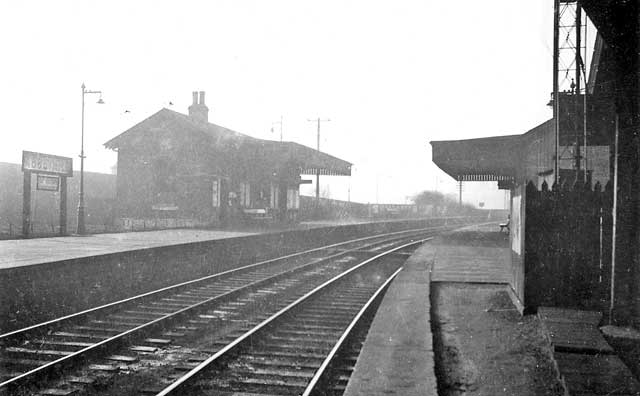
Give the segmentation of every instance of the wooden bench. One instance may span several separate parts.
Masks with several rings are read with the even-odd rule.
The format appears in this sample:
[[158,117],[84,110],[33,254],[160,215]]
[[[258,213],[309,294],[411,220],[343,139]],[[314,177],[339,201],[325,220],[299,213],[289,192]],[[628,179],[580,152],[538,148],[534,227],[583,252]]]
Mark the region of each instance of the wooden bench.
[[272,217],[269,212],[266,208],[249,208],[245,209],[242,210],[244,214],[247,219],[256,220],[265,220],[272,219]]
[[505,229],[508,234],[510,231],[509,224],[510,226],[510,221],[505,222],[507,223],[501,223],[499,224],[500,230],[500,232],[503,232]]

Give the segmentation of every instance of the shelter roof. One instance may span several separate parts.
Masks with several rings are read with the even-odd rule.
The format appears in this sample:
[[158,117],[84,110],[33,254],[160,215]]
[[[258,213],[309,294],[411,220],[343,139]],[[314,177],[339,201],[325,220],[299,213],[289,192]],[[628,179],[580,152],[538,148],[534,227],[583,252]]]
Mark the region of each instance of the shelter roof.
[[519,157],[522,135],[509,135],[474,139],[443,141],[431,141],[433,157],[433,162],[444,171],[457,180],[468,181],[491,181],[512,180],[516,175],[516,169]]
[[605,40],[608,45],[614,47],[616,51],[621,55],[633,58],[637,61],[638,54],[637,50],[638,46],[639,23],[638,16],[640,12],[640,0],[581,0],[580,4],[585,10],[589,17]]
[[[531,145],[540,143],[549,138],[553,129],[553,119],[549,119],[523,134],[499,136],[462,140],[444,141],[432,141],[432,160],[441,169],[455,179],[460,181],[514,181],[524,175],[526,158],[528,151],[534,149]],[[536,150],[545,149],[536,146]]]
[[265,140],[260,140],[261,148],[268,157],[277,158],[288,163],[292,163],[300,169],[302,174],[310,175],[315,174],[317,170],[321,175],[340,176],[349,176],[351,173],[351,168],[352,164],[346,161],[295,142],[281,142]]
[[227,150],[232,146],[245,155],[261,159],[265,165],[274,167],[295,166],[299,168],[303,174],[315,174],[316,169],[323,175],[351,175],[351,163],[330,155],[293,142],[280,142],[255,138],[212,123],[205,123],[197,121],[186,115],[164,108],[110,140],[104,144],[108,149],[117,150],[123,147],[134,147],[143,145],[155,136],[168,132],[178,133],[188,138],[192,136],[204,136],[210,139],[212,150]]

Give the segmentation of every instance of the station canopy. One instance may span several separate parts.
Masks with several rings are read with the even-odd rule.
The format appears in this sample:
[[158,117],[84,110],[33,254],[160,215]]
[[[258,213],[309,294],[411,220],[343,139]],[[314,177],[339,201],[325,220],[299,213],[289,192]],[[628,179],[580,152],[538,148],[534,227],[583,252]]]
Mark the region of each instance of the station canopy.
[[463,140],[443,141],[432,141],[432,160],[439,168],[458,181],[512,181],[516,178],[517,165],[520,161],[521,143],[521,135],[502,136]]
[[303,145],[293,142],[281,142],[254,138],[234,131],[209,122],[199,122],[184,114],[164,108],[104,144],[108,149],[117,150],[123,147],[149,147],[151,143],[168,135],[180,138],[183,141],[196,141],[195,137],[202,138],[210,144],[211,150],[228,154],[233,153],[232,158],[238,158],[243,163],[250,161],[254,166],[275,169],[289,167],[295,167],[300,170],[302,174],[315,174],[317,170],[322,175],[329,175],[350,176],[352,164],[346,161]]
[[279,142],[275,141],[261,140],[259,143],[267,156],[275,159],[281,163],[287,163],[297,167],[302,175],[314,175],[318,172],[320,175],[337,176],[350,176],[352,164],[348,162],[338,158],[303,145],[293,142]]

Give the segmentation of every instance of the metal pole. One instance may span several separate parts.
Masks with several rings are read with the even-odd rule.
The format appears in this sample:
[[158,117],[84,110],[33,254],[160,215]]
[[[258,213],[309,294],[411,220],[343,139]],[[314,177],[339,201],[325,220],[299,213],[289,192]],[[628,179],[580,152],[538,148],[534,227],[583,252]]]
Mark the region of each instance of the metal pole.
[[84,150],[84,126],[85,94],[100,94],[99,104],[103,104],[101,91],[97,91],[87,90],[84,83],[81,85],[82,91],[81,135],[80,170],[80,186],[78,208],[77,234],[82,235],[86,234],[85,221],[85,214],[84,191],[84,157],[85,159]]
[[615,131],[614,154],[614,173],[613,194],[612,217],[612,241],[611,264],[610,298],[609,315],[609,324],[612,324],[612,320],[615,298],[615,261],[616,247],[617,203],[618,177],[618,147],[619,125],[619,116],[616,112],[615,121]]
[[[317,151],[320,152],[320,123],[324,121],[330,121],[330,119],[322,119],[318,118],[313,120],[309,119],[306,121],[313,122],[317,122]],[[320,205],[319,204],[319,185],[320,169],[319,166],[316,170],[316,206]]]
[[575,62],[576,67],[575,72],[575,119],[575,156],[576,182],[580,174],[581,164],[580,135],[578,109],[580,108],[581,76],[581,72],[580,68],[581,62],[580,50],[581,44],[581,29],[582,19],[580,2],[578,0],[576,4],[575,31],[576,37]]
[[80,168],[80,180],[79,199],[77,213],[77,234],[84,235],[86,231],[85,226],[85,216],[84,193],[84,124],[84,111],[85,105],[84,101],[85,91],[85,84],[83,83],[81,87],[82,89],[82,104],[81,127],[81,137]]
[[599,283],[602,283],[603,256],[603,211],[602,207],[600,207],[599,214]]
[[25,170],[23,173],[23,214],[22,233],[25,238],[29,237],[31,229],[31,171]]
[[281,114],[280,125],[280,142],[284,141],[283,140],[283,117]]
[[462,180],[459,180],[459,206],[462,206]]
[[[319,198],[320,184],[319,186],[320,171],[319,166],[316,170],[316,204],[318,207],[319,203]],[[317,121],[317,151],[320,152],[320,118],[318,118]]]
[[587,81],[586,67],[587,53],[586,46],[587,48],[587,21],[585,20],[584,38],[585,44],[584,56],[581,63],[582,68],[582,72],[584,79],[585,84],[584,88],[583,103],[583,136],[584,148],[583,152],[584,160],[584,182],[586,185],[587,179],[587,174],[588,166],[587,161],[588,157],[587,148],[587,96],[588,92]]
[[60,176],[60,184],[59,188],[60,200],[59,216],[60,226],[59,232],[61,236],[66,235],[67,231],[67,176]]
[[555,142],[554,173],[554,182],[559,184],[559,168],[558,164],[559,148],[559,98],[558,91],[559,89],[558,84],[559,40],[559,12],[560,0],[554,0],[554,30],[553,34],[554,38],[553,45],[553,116],[554,120]]

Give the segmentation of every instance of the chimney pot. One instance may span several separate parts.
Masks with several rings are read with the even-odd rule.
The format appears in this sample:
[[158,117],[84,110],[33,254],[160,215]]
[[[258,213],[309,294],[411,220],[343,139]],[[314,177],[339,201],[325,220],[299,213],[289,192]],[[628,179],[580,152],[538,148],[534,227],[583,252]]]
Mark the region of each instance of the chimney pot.
[[[204,102],[205,100],[205,91],[198,91],[200,92],[192,91],[193,99],[193,103],[188,109],[190,117],[195,120],[199,122],[208,122],[208,109]],[[200,101],[198,104],[198,93]]]

